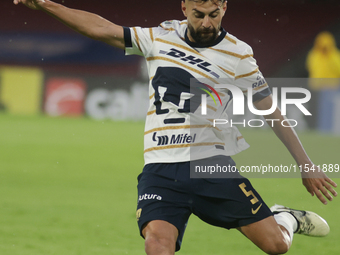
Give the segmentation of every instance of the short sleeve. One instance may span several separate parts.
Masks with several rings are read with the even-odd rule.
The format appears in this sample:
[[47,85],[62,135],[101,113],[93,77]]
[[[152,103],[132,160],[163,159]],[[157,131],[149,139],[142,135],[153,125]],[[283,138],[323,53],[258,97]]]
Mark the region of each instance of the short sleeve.
[[251,47],[247,45],[246,49],[242,55],[236,68],[235,73],[234,85],[240,88],[246,93],[249,88],[253,88],[253,101],[260,100],[270,95],[271,91],[264,77],[260,71],[256,61],[253,56],[253,52]]
[[152,31],[152,28],[130,27],[132,28],[124,27],[124,31],[125,51],[126,55],[136,55],[145,56],[150,48],[152,43],[152,40],[150,30]]

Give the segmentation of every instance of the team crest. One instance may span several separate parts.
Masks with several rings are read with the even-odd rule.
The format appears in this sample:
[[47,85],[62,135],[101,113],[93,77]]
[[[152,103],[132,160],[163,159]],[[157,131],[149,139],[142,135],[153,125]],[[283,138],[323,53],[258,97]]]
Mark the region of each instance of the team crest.
[[142,209],[138,209],[136,212],[136,218],[138,222],[141,215]]

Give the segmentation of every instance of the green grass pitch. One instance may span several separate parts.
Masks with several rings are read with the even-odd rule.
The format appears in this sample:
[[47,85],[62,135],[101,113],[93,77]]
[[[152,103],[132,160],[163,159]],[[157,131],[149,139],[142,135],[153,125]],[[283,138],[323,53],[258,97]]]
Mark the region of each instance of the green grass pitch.
[[[144,254],[143,239],[139,237],[135,216],[137,193],[137,176],[143,168],[143,122],[133,122],[96,121],[84,118],[75,119],[61,118],[11,116],[5,114],[0,114],[0,255],[35,255],[60,254],[73,255]],[[255,178],[250,180],[269,206],[275,203],[283,204],[291,207],[312,210],[323,216],[330,223],[331,233],[325,238],[314,238],[295,235],[292,247],[288,254],[294,255],[309,254],[307,255],[340,254],[340,222],[339,218],[340,206],[340,197],[325,206],[305,191],[300,179]],[[244,254],[253,255],[264,254],[236,230],[226,230],[210,226],[191,216],[179,254],[194,255]],[[289,164],[294,163],[287,151],[270,130],[254,130],[241,130],[251,148],[233,157],[238,165]],[[326,163],[339,164],[340,137],[305,132],[299,135],[312,160],[319,164]],[[340,184],[340,179],[335,180]]]

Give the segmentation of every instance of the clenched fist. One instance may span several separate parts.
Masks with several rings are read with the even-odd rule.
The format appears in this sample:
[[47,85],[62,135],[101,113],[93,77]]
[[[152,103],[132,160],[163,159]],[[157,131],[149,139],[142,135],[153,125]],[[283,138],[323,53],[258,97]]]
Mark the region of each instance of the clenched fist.
[[14,0],[13,3],[17,5],[17,4],[21,3],[30,8],[34,10],[38,10],[41,9],[41,4],[46,2],[44,1],[46,0]]

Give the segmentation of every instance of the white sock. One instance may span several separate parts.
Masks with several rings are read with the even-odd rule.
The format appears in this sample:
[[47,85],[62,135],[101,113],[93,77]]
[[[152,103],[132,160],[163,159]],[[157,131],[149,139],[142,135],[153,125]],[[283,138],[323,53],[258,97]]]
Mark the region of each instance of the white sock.
[[298,223],[294,216],[287,212],[280,212],[282,213],[275,214],[274,217],[276,221],[278,224],[283,226],[288,232],[291,238],[292,241],[293,239],[293,235],[296,230],[297,232],[298,224]]

